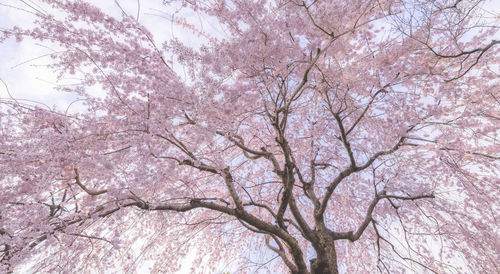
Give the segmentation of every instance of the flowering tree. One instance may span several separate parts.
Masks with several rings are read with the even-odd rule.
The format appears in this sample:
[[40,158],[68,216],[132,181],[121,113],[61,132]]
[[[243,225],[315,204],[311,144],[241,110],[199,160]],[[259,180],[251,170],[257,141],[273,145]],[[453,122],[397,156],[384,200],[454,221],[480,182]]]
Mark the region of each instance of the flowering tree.
[[499,19],[485,12],[482,1],[472,0],[360,0],[296,1],[234,0],[164,1],[165,9],[184,14],[190,12],[217,24],[220,32],[206,31],[203,27],[180,16],[171,19],[203,43],[199,48],[174,38],[161,43],[142,25],[138,16],[123,13],[121,18],[112,17],[82,0],[43,0],[38,6],[27,2],[26,10],[34,15],[36,27],[16,27],[2,30],[2,40],[27,38],[56,45],[61,49],[50,54],[50,66],[61,78],[78,77],[78,84],[57,88],[72,95],[82,108],[61,110],[3,96],[0,100],[0,270],[9,272],[28,263],[36,270],[52,271],[106,269],[113,271],[133,270],[150,261],[151,271],[175,272],[186,255],[196,256],[191,265],[199,271],[216,271],[217,262],[229,262],[240,271],[308,273],[434,272],[438,273],[471,272],[492,273],[500,271],[499,228],[500,146],[499,142],[500,98],[499,73],[500,41],[494,40]]

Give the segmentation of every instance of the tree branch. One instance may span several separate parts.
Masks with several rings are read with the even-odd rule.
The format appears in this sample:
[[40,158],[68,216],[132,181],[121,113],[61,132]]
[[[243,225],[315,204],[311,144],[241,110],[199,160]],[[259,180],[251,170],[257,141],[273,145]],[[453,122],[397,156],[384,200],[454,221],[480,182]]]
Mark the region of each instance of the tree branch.
[[376,196],[372,201],[369,206],[366,214],[364,220],[356,231],[356,232],[351,231],[345,232],[332,232],[335,239],[347,239],[353,242],[359,239],[365,230],[372,220],[372,215],[375,208],[379,201],[383,199],[388,199],[409,200],[414,201],[420,199],[435,198],[434,194],[425,194],[417,196],[403,197],[405,196],[389,195],[385,194],[385,192],[382,192],[381,195]]
[[107,193],[107,190],[103,189],[103,190],[94,191],[89,189],[82,184],[80,180],[78,169],[75,166],[74,170],[75,174],[75,181],[78,186],[88,194],[92,196],[95,196]]
[[[396,145],[392,148],[390,150],[377,152],[371,157],[369,159],[364,165],[360,166],[351,166],[343,170],[332,182],[328,187],[325,195],[322,201],[321,206],[315,213],[315,217],[318,221],[323,219],[323,215],[326,209],[329,200],[335,189],[342,180],[350,175],[355,172],[363,170],[370,166],[375,160],[381,156],[390,154],[398,150],[404,143],[405,137],[401,137]],[[415,126],[411,126],[407,131],[407,132],[411,130]]]

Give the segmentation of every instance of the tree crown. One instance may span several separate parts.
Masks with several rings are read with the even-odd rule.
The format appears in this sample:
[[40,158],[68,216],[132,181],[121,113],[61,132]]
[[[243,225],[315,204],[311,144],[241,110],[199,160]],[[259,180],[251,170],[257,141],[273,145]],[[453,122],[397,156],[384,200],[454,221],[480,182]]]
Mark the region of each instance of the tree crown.
[[499,19],[487,19],[483,1],[345,1],[339,0],[317,1],[164,1],[167,24],[178,25],[200,45],[196,46],[176,37],[158,42],[153,33],[165,31],[161,26],[149,30],[141,23],[140,8],[135,15],[118,5],[121,17],[112,16],[84,1],[40,0],[39,6],[25,3],[24,12],[32,13],[35,27],[20,26],[4,29],[1,41],[31,39],[58,47],[47,58],[60,79],[78,78],[74,85],[61,85],[56,88],[77,98],[65,111],[10,97],[0,97],[0,270],[10,271],[31,260],[37,269],[51,270],[86,269],[134,270],[142,261],[154,261],[154,271],[176,272],[185,254],[197,254],[193,266],[205,271],[219,267],[218,262],[234,261],[241,271],[285,270],[294,273],[322,273],[397,272],[405,270],[439,272],[498,272],[499,165],[498,126],[500,111],[498,76],[500,40],[495,40]]

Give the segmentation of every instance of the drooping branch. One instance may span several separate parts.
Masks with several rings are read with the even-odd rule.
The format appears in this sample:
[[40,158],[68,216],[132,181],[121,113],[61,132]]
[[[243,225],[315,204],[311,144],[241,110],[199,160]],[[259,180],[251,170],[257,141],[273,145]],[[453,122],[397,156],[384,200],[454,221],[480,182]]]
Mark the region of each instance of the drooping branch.
[[[400,258],[406,261],[410,262],[415,263],[433,273],[438,273],[433,269],[426,265],[410,257],[405,256],[399,253],[393,243],[392,244],[389,240],[382,236],[377,226],[378,226],[376,221],[372,219],[372,223],[377,239],[377,244],[379,257],[379,261],[383,263],[380,259],[380,240],[381,240],[389,245],[394,253]],[[386,269],[388,268],[383,264]]]
[[[494,160],[500,160],[500,156],[493,155],[484,153],[467,150],[458,149],[444,146],[439,148],[439,150],[444,151],[451,151],[463,153],[471,155],[483,157]],[[437,142],[438,141],[423,138],[419,137],[407,137],[407,139],[431,143],[438,145],[442,145]],[[417,145],[418,147],[418,144],[414,144]]]
[[297,267],[297,272],[292,273],[308,273],[306,264],[305,263],[302,252],[296,240],[287,232],[279,227],[266,222],[244,211],[237,208],[232,208],[213,203],[214,202],[205,202],[197,199],[193,199],[187,204],[182,205],[166,204],[158,204],[154,205],[143,202],[133,204],[137,207],[145,210],[164,211],[169,211],[184,212],[198,208],[204,208],[224,213],[243,221],[259,230],[273,235],[285,241]]

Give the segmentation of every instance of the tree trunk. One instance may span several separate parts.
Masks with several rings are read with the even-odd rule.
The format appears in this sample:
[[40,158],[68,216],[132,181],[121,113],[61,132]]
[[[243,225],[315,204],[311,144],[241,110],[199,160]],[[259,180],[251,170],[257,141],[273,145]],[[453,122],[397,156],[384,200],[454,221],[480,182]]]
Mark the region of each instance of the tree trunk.
[[311,260],[311,274],[339,274],[338,269],[336,252],[334,243],[334,239],[328,231],[324,230],[319,232],[319,242],[315,248],[317,254],[317,258]]

